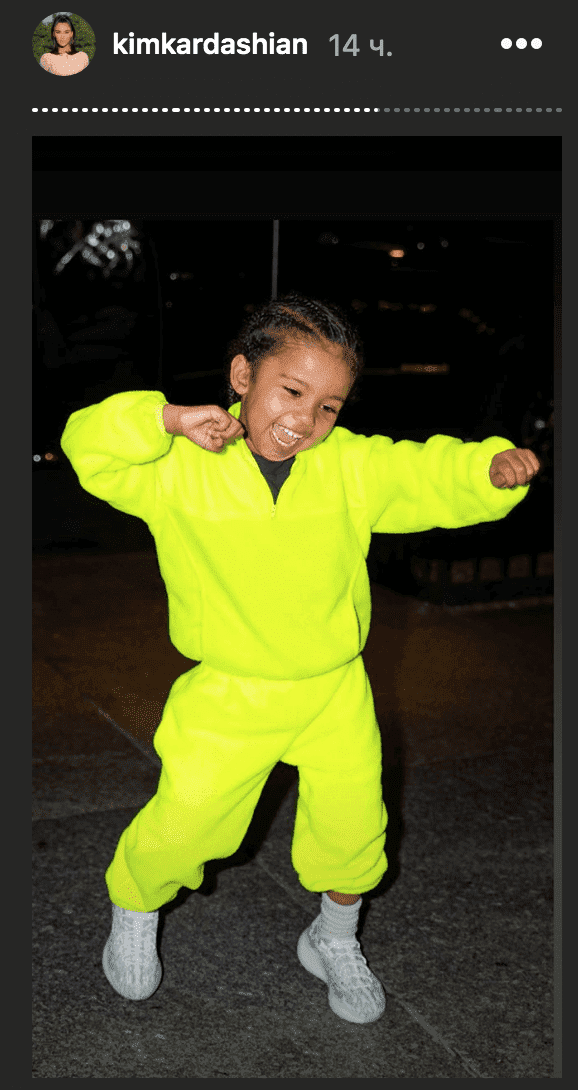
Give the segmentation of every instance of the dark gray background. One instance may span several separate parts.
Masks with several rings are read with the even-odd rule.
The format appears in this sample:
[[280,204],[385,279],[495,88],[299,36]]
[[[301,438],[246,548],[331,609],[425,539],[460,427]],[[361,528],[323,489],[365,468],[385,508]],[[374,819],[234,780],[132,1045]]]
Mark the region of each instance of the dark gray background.
[[[219,107],[372,107],[408,108],[560,107],[566,59],[571,62],[572,48],[563,19],[537,3],[469,5],[453,1],[445,4],[377,5],[366,0],[353,5],[342,0],[314,4],[299,0],[287,7],[273,10],[263,3],[223,6],[213,10],[175,0],[167,9],[132,1],[119,8],[84,8],[79,12],[91,26],[96,36],[96,54],[88,69],[74,79],[72,101],[69,81],[50,76],[37,66],[30,49],[30,106]],[[306,37],[308,56],[217,55],[113,55],[113,32],[124,38],[133,30],[135,37],[199,37],[253,37]],[[293,118],[278,114],[268,131],[327,131],[328,115]],[[542,38],[542,49],[503,50],[499,42],[504,37]],[[335,56],[331,36],[338,32],[341,46],[355,32],[360,54]],[[348,119],[337,118],[337,131],[359,131],[359,119]],[[236,132],[239,120],[229,117],[218,131]],[[384,42],[384,56],[370,49],[370,39]],[[244,115],[244,131],[264,131],[246,124],[257,119]]]
[[[15,642],[27,623],[22,614],[19,572],[22,538],[13,528],[26,521],[25,491],[28,483],[31,424],[24,419],[24,405],[30,404],[29,336],[31,307],[29,293],[22,285],[30,282],[31,134],[50,134],[60,146],[80,134],[117,133],[260,134],[323,133],[450,135],[563,135],[565,199],[563,229],[566,246],[565,289],[566,314],[572,314],[577,287],[574,263],[576,168],[576,117],[570,90],[576,67],[569,11],[535,3],[487,4],[482,8],[448,3],[425,28],[420,64],[415,41],[420,10],[432,10],[430,5],[414,5],[403,10],[404,26],[399,25],[399,13],[384,10],[391,34],[396,33],[404,61],[394,83],[378,75],[376,106],[450,108],[450,114],[213,114],[172,115],[91,113],[105,104],[141,108],[148,83],[152,105],[172,107],[175,103],[171,79],[183,79],[178,105],[218,106],[217,87],[193,82],[187,57],[183,77],[169,76],[168,65],[155,85],[146,71],[140,88],[131,69],[115,77],[106,58],[106,35],[114,30],[115,14],[90,6],[81,11],[97,33],[97,55],[91,69],[74,80],[74,93],[35,66],[30,44],[33,28],[46,11],[26,9],[11,12],[11,34],[24,43],[23,50],[6,49],[4,67],[10,92],[5,101],[5,199],[2,232],[5,291],[4,435],[6,447],[5,502],[9,580],[6,604],[16,622],[10,638]],[[570,557],[572,533],[566,533],[567,575],[562,587],[562,498],[563,420],[571,433],[577,333],[568,319],[564,331],[565,366],[563,414],[561,374],[556,377],[556,458],[561,471],[556,483],[556,725],[560,739],[562,706],[561,679],[562,660],[561,604],[570,617],[576,591]],[[363,33],[362,15],[375,5],[332,5],[292,5],[290,17],[304,27],[306,19],[311,47],[337,31]],[[335,95],[348,89],[342,64],[337,70],[332,55],[317,61],[317,49],[305,84],[301,75],[285,87],[280,106],[298,106],[305,86],[322,107],[340,105]],[[202,35],[220,28],[221,16],[211,17],[207,28],[190,15],[190,5],[175,2],[167,15],[166,31]],[[157,4],[123,4],[122,25],[134,14],[132,29],[144,36],[158,16]],[[502,53],[498,43],[503,34],[513,37],[539,35],[547,45],[538,56],[531,51]],[[242,96],[230,68],[224,76],[220,67],[216,81],[227,88],[229,104],[259,105],[246,91]],[[570,439],[564,444],[566,511],[571,513],[575,486]],[[5,692],[6,722],[19,723],[22,715],[21,692],[14,686]],[[281,32],[281,25],[270,26],[266,6],[254,4],[241,20],[243,34],[249,22]],[[86,114],[31,114],[31,107],[75,105],[91,110]],[[349,105],[371,106],[366,68],[355,86],[356,101]],[[16,875],[22,866],[18,837],[6,844],[6,859]],[[27,733],[12,729],[4,735],[7,761],[12,743]],[[493,111],[476,115],[452,112],[456,107],[477,106]],[[565,107],[562,114],[525,113],[538,106]],[[507,115],[492,112],[507,105],[524,109],[524,113]],[[572,735],[566,735],[565,762],[571,767]],[[262,69],[259,81],[259,100],[268,89]],[[321,6],[334,13],[328,32]],[[226,17],[227,30],[236,35],[235,16]],[[561,793],[561,748],[555,754]],[[465,40],[468,46],[464,63],[456,59]],[[361,56],[347,59],[351,65],[364,62]],[[248,80],[247,57],[242,80]]]

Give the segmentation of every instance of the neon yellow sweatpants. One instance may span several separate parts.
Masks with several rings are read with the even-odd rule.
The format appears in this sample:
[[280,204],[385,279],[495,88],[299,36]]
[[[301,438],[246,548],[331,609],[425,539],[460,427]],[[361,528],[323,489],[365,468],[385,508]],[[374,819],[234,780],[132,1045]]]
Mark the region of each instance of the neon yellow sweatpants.
[[105,877],[111,901],[131,910],[152,911],[175,898],[182,885],[194,890],[202,884],[205,862],[231,856],[241,844],[269,774],[279,760],[298,767],[299,791],[292,845],[292,862],[302,885],[312,892],[335,890],[352,895],[374,889],[388,867],[384,851],[387,817],[381,785],[381,742],[368,675],[361,656],[328,674],[298,681],[276,681],[230,676],[202,663],[178,678],[172,687],[153,744],[163,764],[156,794],[123,832]]

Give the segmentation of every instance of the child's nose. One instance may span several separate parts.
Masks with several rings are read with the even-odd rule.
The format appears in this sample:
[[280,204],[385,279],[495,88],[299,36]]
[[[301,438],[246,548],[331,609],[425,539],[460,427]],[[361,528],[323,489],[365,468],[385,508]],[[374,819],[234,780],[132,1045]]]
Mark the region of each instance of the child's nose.
[[315,417],[314,413],[303,409],[299,417],[295,417],[292,429],[300,435],[308,436],[312,433],[315,427]]

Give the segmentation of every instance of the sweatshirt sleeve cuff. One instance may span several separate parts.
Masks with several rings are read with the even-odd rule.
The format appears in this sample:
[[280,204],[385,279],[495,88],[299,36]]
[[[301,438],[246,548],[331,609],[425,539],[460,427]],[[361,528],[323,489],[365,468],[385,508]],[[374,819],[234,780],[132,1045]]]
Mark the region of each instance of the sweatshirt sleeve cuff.
[[168,402],[163,397],[163,401],[157,404],[155,408],[155,417],[158,429],[164,437],[170,437],[164,425],[163,414],[164,407]]

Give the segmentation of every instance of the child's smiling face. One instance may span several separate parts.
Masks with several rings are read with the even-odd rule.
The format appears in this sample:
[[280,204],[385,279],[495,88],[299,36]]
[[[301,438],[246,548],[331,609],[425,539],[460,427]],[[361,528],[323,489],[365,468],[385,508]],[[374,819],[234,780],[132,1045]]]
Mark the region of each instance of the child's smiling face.
[[330,432],[353,383],[353,376],[340,346],[325,340],[309,340],[304,337],[290,339],[275,355],[264,357],[259,367],[255,384],[250,384],[250,365],[244,356],[238,354],[231,363],[230,383],[243,400],[239,419],[248,432],[245,438],[250,450],[272,461],[281,461],[315,445]]

